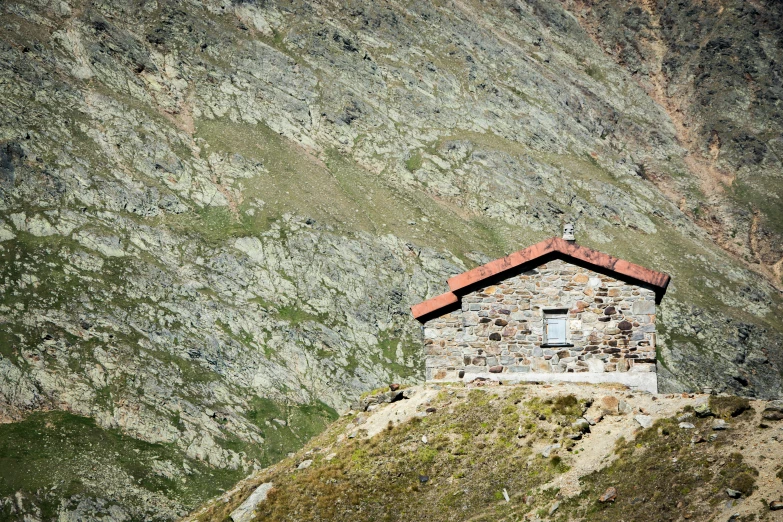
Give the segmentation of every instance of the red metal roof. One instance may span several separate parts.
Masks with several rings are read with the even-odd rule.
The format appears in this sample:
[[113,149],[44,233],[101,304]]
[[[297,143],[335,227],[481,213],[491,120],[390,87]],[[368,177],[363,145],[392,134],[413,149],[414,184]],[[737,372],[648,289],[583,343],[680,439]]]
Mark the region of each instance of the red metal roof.
[[660,302],[670,281],[670,276],[580,245],[566,241],[558,237],[553,237],[514,253],[448,279],[450,291],[410,307],[416,319],[423,320],[442,310],[454,305],[459,301],[458,294],[467,292],[469,288],[489,279],[524,265],[531,264],[546,256],[551,256],[585,265],[598,271],[614,275],[619,279],[628,279],[645,284],[656,292],[656,302]]

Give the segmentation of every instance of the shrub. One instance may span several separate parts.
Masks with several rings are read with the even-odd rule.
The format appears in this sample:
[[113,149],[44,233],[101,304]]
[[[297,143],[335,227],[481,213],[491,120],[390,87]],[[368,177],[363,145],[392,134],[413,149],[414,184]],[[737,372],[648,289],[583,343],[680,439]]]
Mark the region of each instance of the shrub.
[[742,472],[737,475],[731,480],[730,485],[731,488],[736,490],[742,492],[745,497],[751,494],[755,488],[756,479],[751,474],[746,472]]
[[420,152],[416,152],[416,153],[406,160],[405,167],[410,172],[414,172],[419,169],[422,165],[422,156]]
[[750,403],[748,399],[740,397],[728,396],[722,397],[710,396],[708,405],[711,411],[719,417],[737,417],[746,411],[751,409]]

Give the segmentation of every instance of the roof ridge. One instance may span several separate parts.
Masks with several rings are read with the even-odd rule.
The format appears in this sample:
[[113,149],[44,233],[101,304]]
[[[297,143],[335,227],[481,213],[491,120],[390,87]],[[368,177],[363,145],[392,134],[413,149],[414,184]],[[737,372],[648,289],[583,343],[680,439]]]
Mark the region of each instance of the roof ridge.
[[588,265],[654,287],[656,295],[656,303],[659,303],[665,292],[671,277],[666,273],[655,271],[596,250],[564,240],[559,237],[551,237],[533,245],[450,278],[447,280],[450,291],[410,307],[415,318],[421,320],[426,316],[430,316],[436,312],[455,305],[459,301],[458,294],[486,280],[553,253],[558,253],[569,259],[576,260]]

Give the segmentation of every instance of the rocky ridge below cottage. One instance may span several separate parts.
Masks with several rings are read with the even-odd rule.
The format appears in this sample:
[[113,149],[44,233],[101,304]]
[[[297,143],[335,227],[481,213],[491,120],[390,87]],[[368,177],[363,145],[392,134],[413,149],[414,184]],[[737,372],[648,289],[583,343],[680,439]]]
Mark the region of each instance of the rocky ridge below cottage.
[[371,394],[356,403],[342,418],[296,453],[268,469],[259,471],[184,520],[192,522],[224,519],[239,522],[254,520],[543,520],[553,521],[598,520],[772,520],[783,506],[783,465],[778,457],[783,453],[783,402],[750,400],[729,396],[636,393],[615,385],[512,385],[480,380],[465,384],[432,384]]

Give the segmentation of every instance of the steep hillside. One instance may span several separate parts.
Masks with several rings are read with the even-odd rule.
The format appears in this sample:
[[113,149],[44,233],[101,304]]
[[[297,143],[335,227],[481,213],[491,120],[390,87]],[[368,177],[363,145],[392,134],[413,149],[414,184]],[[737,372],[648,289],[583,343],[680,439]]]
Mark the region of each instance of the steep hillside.
[[[742,15],[735,4],[715,3],[681,2],[682,15],[650,11],[650,45],[673,57],[696,48],[679,49],[676,30],[694,17],[720,16],[722,31],[744,35],[727,49],[745,46],[759,68],[751,88],[756,119],[736,119],[749,111],[734,111],[711,168],[730,173],[705,189],[703,138],[718,91],[699,82],[669,97],[657,95],[665,79],[642,47],[637,61],[649,69],[643,76],[613,54],[619,38],[632,38],[632,24],[583,5],[545,2],[398,2],[30,0],[0,3],[0,347],[0,431],[8,442],[0,454],[0,514],[24,512],[41,519],[61,516],[170,519],[301,446],[363,392],[393,381],[418,382],[422,377],[419,329],[407,306],[444,291],[447,277],[557,233],[565,220],[576,220],[579,242],[672,275],[673,282],[660,312],[661,389],[668,391],[713,389],[763,398],[780,394],[783,366],[780,277],[779,158],[779,26],[772,23],[776,6],[753,2],[758,14]],[[682,84],[695,64],[733,86],[739,73],[705,52],[676,67]],[[692,122],[675,118],[674,102],[687,106]]]
[[713,236],[716,243],[766,272],[779,288],[783,277],[783,218],[780,212],[783,187],[780,176],[783,159],[783,138],[780,131],[783,112],[783,6],[776,2],[714,2],[700,1],[684,3],[629,1],[587,2],[567,1],[563,3],[577,15],[606,52],[628,71],[647,93],[667,111],[674,126],[679,143],[689,151],[685,161],[693,178],[686,184],[674,180],[663,171],[655,170],[648,173],[654,184],[680,198],[680,208]]
[[783,469],[777,456],[783,452],[783,424],[783,405],[726,396],[633,394],[619,388],[565,385],[489,386],[473,385],[417,387],[370,397],[368,411],[352,411],[300,451],[272,467],[259,472],[187,519],[192,522],[203,521],[425,520],[429,521],[530,520],[568,521],[779,520],[777,511],[783,507]]

